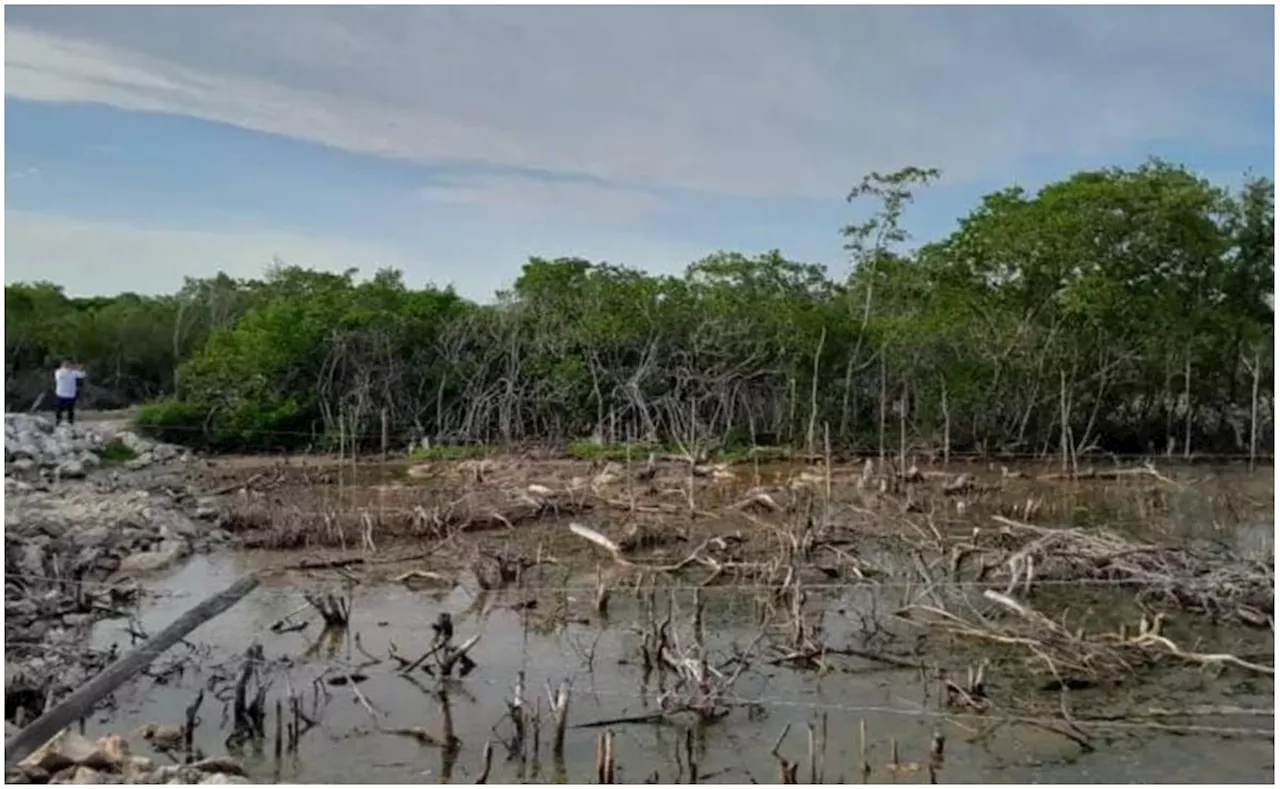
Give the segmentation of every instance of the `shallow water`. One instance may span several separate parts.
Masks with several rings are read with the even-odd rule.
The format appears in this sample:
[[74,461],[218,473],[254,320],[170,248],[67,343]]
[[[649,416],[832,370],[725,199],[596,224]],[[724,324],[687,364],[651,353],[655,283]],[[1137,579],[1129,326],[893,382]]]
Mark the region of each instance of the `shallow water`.
[[[703,782],[777,782],[778,769],[769,751],[784,725],[792,727],[781,753],[800,764],[800,780],[808,781],[808,727],[826,717],[825,777],[828,783],[859,780],[859,723],[866,721],[871,782],[926,783],[924,771],[889,771],[893,740],[903,763],[925,762],[934,729],[947,736],[945,763],[938,775],[939,782],[1180,782],[1272,782],[1275,752],[1269,739],[1227,739],[1211,735],[1184,736],[1120,727],[1090,755],[1062,736],[1029,726],[1004,726],[980,745],[964,742],[984,722],[961,717],[958,724],[940,718],[916,671],[890,670],[854,659],[846,664],[857,671],[824,675],[763,666],[746,673],[734,690],[742,697],[759,701],[762,712],[752,715],[740,709],[694,738],[694,757]],[[528,705],[549,681],[573,680],[570,726],[652,710],[657,688],[644,685],[636,660],[638,640],[624,624],[637,619],[638,604],[630,594],[618,593],[610,610],[613,627],[587,622],[591,594],[585,587],[569,613],[584,622],[555,628],[539,627],[544,618],[535,611],[526,630],[522,614],[507,608],[518,596],[490,596],[481,608],[474,592],[460,586],[443,595],[385,586],[355,588],[351,630],[374,657],[385,657],[392,641],[405,656],[419,655],[431,641],[430,625],[441,610],[453,613],[457,640],[483,633],[473,653],[480,667],[450,686],[450,704],[461,749],[451,775],[453,781],[474,782],[487,739],[496,746],[491,783],[520,780],[520,766],[507,760],[500,739],[511,731],[503,716],[517,674],[525,670]],[[249,758],[250,773],[261,781],[363,783],[440,781],[447,769],[440,750],[378,729],[418,726],[440,733],[441,711],[436,697],[396,673],[393,661],[361,669],[370,678],[359,689],[380,715],[376,723],[347,687],[333,687],[318,726],[302,737],[299,752],[275,761],[269,741],[262,756]],[[208,655],[201,674],[189,672],[166,686],[146,677],[117,692],[117,711],[100,713],[88,725],[89,733],[128,732],[149,721],[176,724],[217,662],[233,667],[250,643],[261,642],[269,661],[287,655],[297,662],[288,674],[294,687],[307,686],[307,709],[311,701],[310,680],[338,660],[357,665],[365,659],[349,641],[306,655],[318,636],[314,622],[303,632],[274,634],[268,626],[303,603],[296,579],[267,582],[228,612],[196,630],[188,639]],[[207,595],[231,584],[258,561],[250,555],[199,556],[149,586],[156,594],[144,604],[139,618],[148,634],[157,631]],[[685,731],[674,726],[615,725],[618,782],[640,782],[656,773],[661,783],[684,780]],[[755,636],[753,604],[736,589],[706,589],[706,628],[713,645],[746,644]],[[549,757],[549,731],[544,727],[539,770],[525,766],[525,780],[593,781],[597,728],[569,728],[562,776]],[[224,753],[221,703],[206,697],[195,742],[208,754]],[[832,641],[849,629],[866,596],[835,602],[826,621]],[[102,622],[94,633],[96,643],[130,645],[122,622]],[[1263,692],[1230,699],[1236,705],[1270,708],[1270,683]],[[283,694],[284,677],[277,673],[268,700],[267,732],[274,729],[274,699]],[[1271,729],[1272,719],[1209,720],[1209,724]],[[155,663],[161,668],[187,651],[180,644]],[[422,686],[431,687],[432,678],[418,673]],[[549,597],[541,597],[541,608],[554,607]]]

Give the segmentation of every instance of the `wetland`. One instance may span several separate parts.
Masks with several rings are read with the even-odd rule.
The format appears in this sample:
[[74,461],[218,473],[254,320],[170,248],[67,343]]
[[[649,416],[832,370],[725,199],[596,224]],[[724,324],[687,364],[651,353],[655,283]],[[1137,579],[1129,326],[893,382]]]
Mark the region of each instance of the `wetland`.
[[[50,624],[43,607],[23,625],[6,616],[6,641],[63,650],[79,681],[246,574],[261,581],[238,605],[201,626],[96,706],[79,726],[86,738],[120,735],[159,763],[232,755],[254,782],[873,782],[1265,782],[1273,779],[1273,481],[1271,469],[1222,464],[1095,462],[1065,476],[1057,464],[978,460],[900,464],[822,459],[711,464],[657,456],[594,462],[528,452],[469,460],[345,462],[311,456],[202,458],[9,489],[6,554],[21,555],[22,522],[50,531],[51,514],[33,520],[35,496],[82,502],[127,499],[174,533],[105,552],[148,556],[181,539],[171,561],[95,571],[65,560],[57,586],[87,605]],[[8,658],[5,718],[20,725],[71,690]],[[48,593],[7,565],[6,611]],[[163,748],[147,733],[190,725],[189,744]],[[66,553],[83,529],[69,524],[46,546]],[[99,505],[93,518],[119,518],[120,505]]]

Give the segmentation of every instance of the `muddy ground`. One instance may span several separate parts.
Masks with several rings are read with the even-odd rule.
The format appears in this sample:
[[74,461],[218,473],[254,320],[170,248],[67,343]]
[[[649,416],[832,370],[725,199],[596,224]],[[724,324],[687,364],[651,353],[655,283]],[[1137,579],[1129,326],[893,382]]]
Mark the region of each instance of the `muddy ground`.
[[[191,739],[202,755],[233,754],[255,779],[312,782],[530,781],[875,782],[1261,782],[1273,779],[1273,471],[1228,466],[1122,465],[1099,461],[1072,480],[1055,464],[967,463],[905,465],[812,462],[715,465],[637,455],[630,462],[592,463],[538,455],[453,462],[337,462],[329,458],[197,458],[136,469],[102,467],[81,480],[47,480],[6,497],[6,719],[28,719],[117,655],[246,572],[260,573],[264,583],[235,608],[203,626],[109,699],[84,724],[86,734],[124,733],[141,749],[146,724],[180,728],[198,695],[202,704]],[[350,610],[346,627],[327,628],[309,598]],[[35,540],[46,553],[40,574],[8,560]],[[97,525],[104,553],[85,569],[83,532]],[[170,561],[128,558],[180,542]],[[15,643],[31,644],[18,666],[11,661]],[[31,672],[33,654],[58,669]],[[557,711],[564,709],[563,745],[557,749]],[[13,582],[23,576],[48,576],[40,586]]]

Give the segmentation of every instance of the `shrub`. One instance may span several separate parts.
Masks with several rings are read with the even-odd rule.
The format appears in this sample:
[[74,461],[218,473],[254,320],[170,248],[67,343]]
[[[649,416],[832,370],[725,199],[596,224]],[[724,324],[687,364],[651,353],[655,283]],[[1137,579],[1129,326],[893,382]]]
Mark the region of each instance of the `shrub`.
[[121,464],[137,458],[137,453],[120,439],[116,438],[108,442],[100,449],[95,452],[105,465]]
[[314,440],[312,411],[291,398],[265,406],[243,402],[233,409],[215,409],[195,402],[170,399],[155,401],[140,407],[135,423],[139,432],[153,439],[200,449],[221,452],[282,450],[304,448]]
[[171,399],[163,399],[141,405],[135,419],[135,428],[143,435],[155,440],[187,446],[199,446],[205,443],[206,424],[208,413],[207,409],[193,403]]

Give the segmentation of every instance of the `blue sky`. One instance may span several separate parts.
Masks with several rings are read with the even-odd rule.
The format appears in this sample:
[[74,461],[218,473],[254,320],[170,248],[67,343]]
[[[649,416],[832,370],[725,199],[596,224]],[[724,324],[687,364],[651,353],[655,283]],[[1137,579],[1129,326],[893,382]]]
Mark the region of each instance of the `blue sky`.
[[323,269],[401,267],[410,283],[450,284],[478,299],[511,282],[528,255],[575,255],[672,273],[718,248],[757,252],[777,247],[793,258],[845,267],[838,228],[857,216],[842,198],[863,173],[911,164],[940,167],[945,176],[912,207],[907,224],[921,241],[945,235],[982,194],[1015,182],[1031,188],[1089,166],[1136,163],[1153,154],[1188,164],[1218,182],[1237,183],[1245,169],[1274,172],[1274,11],[1272,7],[335,7],[6,7],[5,281],[48,279],[76,294],[173,291],[185,276],[258,276],[273,258]]

